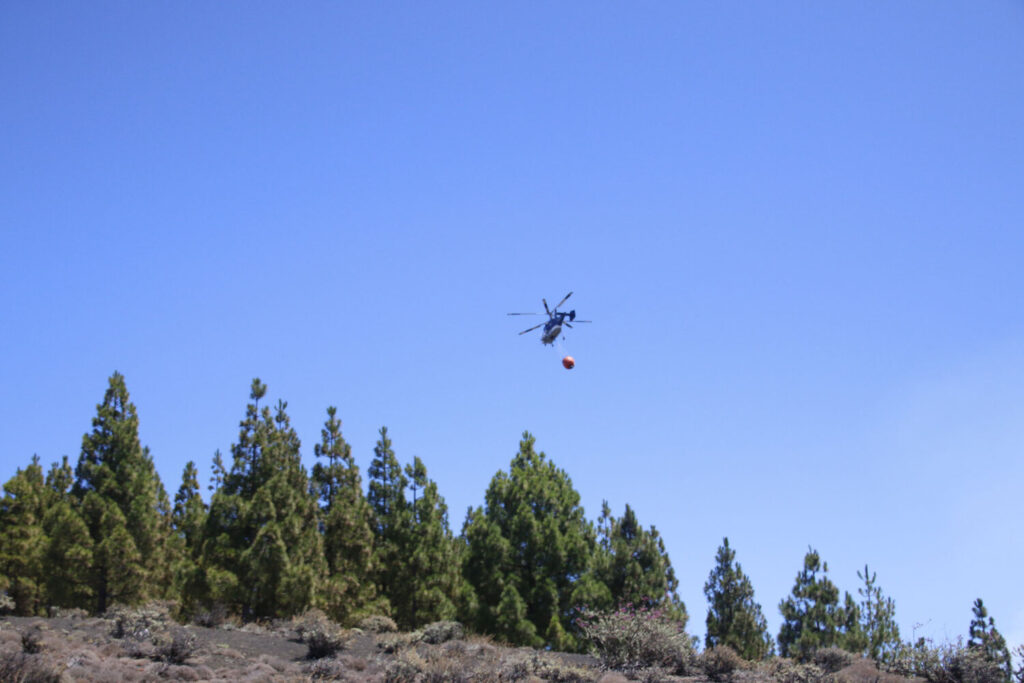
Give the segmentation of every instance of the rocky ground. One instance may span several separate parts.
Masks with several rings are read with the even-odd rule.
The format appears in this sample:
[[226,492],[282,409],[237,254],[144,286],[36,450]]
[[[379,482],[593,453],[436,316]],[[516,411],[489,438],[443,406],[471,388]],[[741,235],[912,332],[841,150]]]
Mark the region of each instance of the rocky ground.
[[221,682],[378,681],[385,683],[460,681],[499,682],[510,681],[558,681],[566,683],[624,683],[628,679],[646,681],[667,681],[752,683],[904,683],[908,680],[882,673],[863,660],[842,663],[842,668],[832,672],[810,665],[762,665],[725,672],[701,669],[698,663],[686,678],[658,668],[629,672],[604,672],[596,657],[499,646],[486,637],[466,636],[453,621],[411,634],[340,629],[324,621],[298,619],[266,625],[250,624],[240,627],[225,623],[217,628],[177,624],[164,616],[135,611],[98,618],[78,615],[50,618],[0,617],[0,681],[6,683],[83,682],[111,683],[172,680]]
[[270,626],[251,624],[239,628],[229,625],[213,628],[156,621],[139,623],[115,618],[73,617],[48,618],[8,617],[0,618],[0,682],[25,683],[38,681],[117,682],[174,680],[224,682],[272,682],[323,680],[344,681],[443,681],[474,680],[512,681],[525,680],[597,681],[602,675],[595,657],[545,653],[526,648],[500,647],[486,638],[469,636],[432,643],[424,641],[421,634],[371,633],[355,629],[336,632],[337,650],[324,657],[310,659],[311,644],[304,641],[302,623],[286,622]]

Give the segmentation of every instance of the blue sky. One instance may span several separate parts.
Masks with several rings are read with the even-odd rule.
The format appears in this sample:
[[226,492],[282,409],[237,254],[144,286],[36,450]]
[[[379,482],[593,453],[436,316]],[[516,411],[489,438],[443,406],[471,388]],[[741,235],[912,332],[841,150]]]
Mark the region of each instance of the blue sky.
[[[141,417],[140,431],[172,496],[188,459],[207,474],[214,450],[230,451],[254,376],[287,402],[309,466],[327,406],[337,405],[346,436],[365,474],[380,425],[388,426],[400,461],[420,455],[447,500],[456,531],[497,470],[507,468],[524,428],[572,478],[591,519],[606,499],[618,515],[627,502],[664,536],[696,634],[704,636],[704,583],[723,535],[729,537],[777,634],[779,601],[788,594],[809,544],[820,550],[840,588],[856,594],[858,570],[868,563],[895,604],[904,636],[966,634],[972,601],[980,595],[1009,641],[1024,643],[1023,542],[1024,334],[1019,293],[1024,289],[1024,4],[1007,1],[961,3],[930,1],[888,3],[433,3],[5,3],[0,10],[0,291],[1,479],[6,480],[36,452],[47,463],[77,452],[112,371],[122,371]],[[595,322],[570,331],[561,349],[544,348],[509,311],[534,310],[572,290],[579,315]],[[561,369],[562,352],[576,357],[576,370]]]

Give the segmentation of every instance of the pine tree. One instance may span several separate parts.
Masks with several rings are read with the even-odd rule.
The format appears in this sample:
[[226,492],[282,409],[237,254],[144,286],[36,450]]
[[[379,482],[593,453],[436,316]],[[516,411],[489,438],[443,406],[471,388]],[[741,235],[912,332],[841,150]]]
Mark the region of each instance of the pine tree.
[[870,572],[866,563],[863,572],[857,571],[858,577],[864,582],[864,586],[857,589],[862,598],[860,605],[861,626],[867,640],[865,654],[879,663],[890,663],[902,644],[898,626],[895,620],[895,606],[892,598],[885,597],[880,587],[876,586],[876,573]]
[[754,599],[754,591],[750,580],[744,573],[740,564],[735,562],[735,552],[730,546],[726,537],[716,553],[716,564],[710,573],[703,589],[709,606],[706,621],[707,632],[705,642],[706,649],[727,645],[748,661],[761,660],[774,653],[774,643],[767,629],[767,624],[760,605]]
[[326,464],[318,462],[313,467],[311,479],[320,501],[328,576],[324,590],[327,609],[332,618],[339,623],[350,623],[367,614],[378,612],[382,609],[374,581],[372,511],[362,491],[359,469],[351,454],[351,448],[341,436],[341,421],[337,418],[335,406],[327,409],[328,417],[321,432],[321,443],[314,447],[316,457],[327,459]]
[[89,582],[96,600],[96,611],[101,614],[110,606],[117,603],[131,604],[140,602],[150,595],[146,571],[142,556],[129,529],[129,523],[118,504],[113,500],[103,496],[93,490],[88,490],[81,503],[82,514],[88,525],[93,544],[89,575]]
[[176,549],[174,554],[176,558],[173,570],[175,591],[178,597],[180,613],[184,616],[192,616],[208,593],[204,573],[200,564],[203,534],[207,516],[207,507],[199,493],[198,473],[193,461],[188,461],[182,475],[182,482],[175,497],[172,518],[174,532],[172,538]]
[[123,376],[115,371],[110,379],[108,388],[92,422],[92,432],[84,436],[73,491],[93,541],[92,592],[95,598],[94,608],[102,614],[114,599],[130,603],[161,595],[167,586],[163,572],[168,568],[164,552],[169,527],[167,498],[148,451],[139,443],[137,410],[130,400]]
[[968,648],[982,654],[984,660],[996,666],[1004,675],[1008,682],[1013,674],[1012,663],[1010,653],[1004,638],[995,626],[994,619],[989,614],[981,598],[977,598],[972,608],[974,618],[969,625],[969,633]]
[[412,512],[404,494],[408,482],[396,457],[386,427],[380,427],[380,437],[374,449],[375,454],[368,471],[369,479],[367,499],[373,511],[373,523],[375,554],[374,558],[376,583],[381,593],[389,602],[389,611],[393,612],[397,603],[409,603],[407,591],[409,573],[407,549],[409,545],[412,523]]
[[469,589],[460,572],[460,547],[450,530],[445,502],[438,492],[436,483],[428,478],[426,466],[418,456],[405,468],[404,473],[396,457],[386,428],[382,428],[375,450],[375,456],[368,471],[370,476],[368,499],[374,513],[377,581],[390,606],[392,615],[401,628],[412,629],[433,621],[455,618],[461,605],[467,602]]
[[47,542],[45,549],[45,562],[46,605],[91,609],[94,605],[93,594],[90,584],[90,575],[94,545],[85,522],[79,513],[77,502],[71,495],[71,489],[74,483],[74,469],[69,465],[68,457],[64,456],[60,465],[53,464],[47,475],[46,483],[51,501],[43,519],[43,527]]
[[660,607],[684,629],[688,618],[685,605],[679,598],[677,592],[678,584],[661,536],[653,525],[647,531],[641,526],[632,508],[627,504],[622,518],[613,518],[607,502],[603,502],[598,525],[599,546],[596,561],[596,576],[608,589],[612,607],[628,604],[647,607]]
[[468,546],[463,569],[480,602],[475,621],[478,629],[498,636],[512,643],[535,646],[542,645],[547,635],[553,635],[552,616],[559,620],[563,633],[561,647],[576,648],[572,625],[573,609],[594,594],[596,581],[591,567],[596,547],[595,533],[592,525],[585,519],[579,496],[567,474],[534,450],[535,438],[525,431],[518,453],[512,460],[508,473],[500,471],[493,477],[485,496],[485,507],[470,511],[463,531]]
[[212,497],[204,535],[203,560],[211,599],[239,612],[246,619],[293,615],[318,602],[326,571],[316,498],[301,462],[300,442],[290,423],[285,402],[279,401],[273,412],[266,406],[260,408],[259,401],[266,395],[266,386],[257,379],[253,381],[245,418],[240,424],[239,441],[232,447],[233,465]]
[[435,621],[454,619],[459,611],[458,603],[465,601],[469,587],[462,577],[460,566],[459,547],[450,530],[446,504],[435,482],[428,478],[426,467],[418,456],[405,470],[413,497],[411,504],[412,518],[412,530],[407,548],[408,590],[409,604],[396,603],[396,620],[413,628]]
[[23,470],[19,468],[15,474],[3,487],[5,494],[0,500],[0,590],[5,591],[15,604],[14,609],[15,613],[22,616],[40,615],[45,605],[45,571],[44,558],[48,540],[44,528],[43,519],[53,497],[45,482],[38,456],[33,456],[31,464]]
[[822,562],[816,550],[810,549],[805,556],[803,569],[797,576],[791,596],[783,600],[779,606],[783,621],[778,638],[781,656],[807,661],[817,649],[835,646],[859,652],[864,642],[857,627],[859,617],[852,599],[847,593],[844,606],[839,606],[839,590],[828,577],[828,565]]

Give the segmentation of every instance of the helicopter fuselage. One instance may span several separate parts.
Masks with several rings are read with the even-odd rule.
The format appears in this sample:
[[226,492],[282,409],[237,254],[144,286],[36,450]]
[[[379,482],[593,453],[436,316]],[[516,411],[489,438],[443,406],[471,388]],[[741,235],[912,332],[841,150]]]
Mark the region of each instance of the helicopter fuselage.
[[546,324],[541,339],[542,343],[546,345],[552,345],[561,333],[562,327],[559,321],[553,319]]

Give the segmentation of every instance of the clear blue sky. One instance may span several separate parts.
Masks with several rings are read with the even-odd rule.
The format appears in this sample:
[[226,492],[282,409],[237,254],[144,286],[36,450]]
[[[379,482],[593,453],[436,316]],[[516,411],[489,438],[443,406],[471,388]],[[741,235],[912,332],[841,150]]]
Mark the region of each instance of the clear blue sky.
[[[979,595],[1012,643],[1024,642],[1022,507],[1024,432],[1024,4],[1008,1],[921,2],[347,3],[5,2],[0,9],[0,339],[0,480],[38,454],[45,463],[77,454],[111,372],[123,372],[160,474],[172,496],[190,458],[207,474],[214,449],[230,451],[254,376],[269,384],[269,399],[286,399],[309,466],[327,406],[335,404],[364,475],[380,425],[389,426],[400,461],[420,455],[447,500],[456,531],[497,470],[507,468],[524,428],[572,479],[592,519],[606,498],[618,515],[627,502],[663,533],[696,634],[704,634],[703,585],[722,537],[728,535],[777,634],[779,601],[788,594],[809,544],[820,550],[840,588],[854,593],[865,561],[894,600],[904,635],[963,635]],[[534,309],[571,291],[578,314],[595,322],[570,331],[563,349],[578,360],[571,373],[509,311]]]

